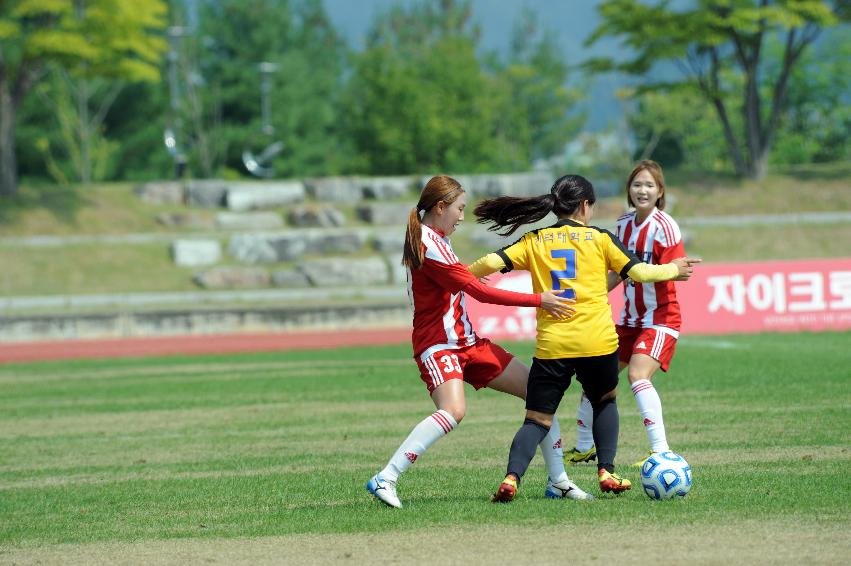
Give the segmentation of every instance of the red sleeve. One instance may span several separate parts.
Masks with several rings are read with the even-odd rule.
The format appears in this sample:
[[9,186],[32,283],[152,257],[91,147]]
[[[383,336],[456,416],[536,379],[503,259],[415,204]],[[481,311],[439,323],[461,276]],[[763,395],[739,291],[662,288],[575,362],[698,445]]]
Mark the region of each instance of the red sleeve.
[[539,294],[529,294],[499,289],[498,288],[486,286],[475,278],[464,287],[463,291],[475,299],[480,302],[500,305],[528,307],[540,307],[541,303],[541,298]]
[[461,263],[447,264],[426,257],[421,268],[428,277],[447,291],[454,294],[462,290],[466,285],[472,281],[477,281],[476,277],[467,269],[467,266]]
[[658,259],[656,263],[660,265],[668,263],[677,258],[686,256],[682,239],[676,244],[669,247],[661,247],[657,241],[654,245],[654,255],[656,255]]

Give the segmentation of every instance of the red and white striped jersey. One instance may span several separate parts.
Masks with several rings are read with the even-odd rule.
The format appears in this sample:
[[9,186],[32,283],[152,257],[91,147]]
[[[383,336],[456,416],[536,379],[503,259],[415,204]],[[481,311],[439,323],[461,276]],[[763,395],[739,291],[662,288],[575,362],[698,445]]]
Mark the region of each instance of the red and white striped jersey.
[[456,349],[476,344],[477,338],[468,316],[463,288],[476,278],[456,256],[447,237],[429,226],[422,225],[422,243],[424,251],[424,264],[418,269],[407,269],[408,294],[414,312],[412,340],[415,358],[431,347],[440,345],[442,349]]
[[[651,264],[665,264],[676,258],[686,256],[680,228],[674,219],[668,214],[656,208],[639,226],[635,222],[635,210],[618,218],[615,229],[615,233],[625,246],[641,260]],[[617,325],[642,328],[661,327],[677,336],[681,323],[680,307],[677,299],[674,281],[638,284],[628,280],[624,285],[624,306]]]

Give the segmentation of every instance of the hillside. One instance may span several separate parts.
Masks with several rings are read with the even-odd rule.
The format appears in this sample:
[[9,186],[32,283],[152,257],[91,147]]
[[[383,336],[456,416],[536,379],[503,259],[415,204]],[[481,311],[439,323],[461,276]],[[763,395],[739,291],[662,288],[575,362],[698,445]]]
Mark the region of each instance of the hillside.
[[[190,209],[181,205],[147,204],[135,195],[131,184],[108,184],[88,187],[24,186],[18,198],[0,208],[0,294],[4,297],[43,295],[78,295],[141,292],[200,291],[191,278],[203,268],[175,266],[170,253],[170,241],[192,235],[220,240],[224,249],[235,232],[212,229],[216,209]],[[711,262],[848,256],[851,237],[851,222],[839,219],[826,224],[777,222],[773,224],[744,220],[732,226],[715,223],[711,220],[742,215],[851,211],[851,167],[833,167],[772,176],[762,183],[736,182],[721,178],[675,173],[669,176],[669,194],[673,197],[670,211],[683,225],[689,254]],[[452,240],[461,259],[470,261],[493,248],[493,242],[470,214]],[[346,219],[342,228],[372,230],[371,234],[402,234],[405,218],[399,218],[398,225],[372,226],[356,215],[357,202],[332,204]],[[609,198],[598,202],[594,223],[606,227],[624,208],[623,198]],[[192,213],[196,228],[167,226],[157,220],[158,215]],[[283,232],[295,230],[287,221],[292,206],[272,209],[284,219]],[[376,254],[368,244],[346,257],[372,256]],[[403,206],[416,200],[413,192],[390,200]],[[225,252],[218,265],[237,266],[241,263]],[[292,268],[292,261],[263,265],[268,270]],[[383,255],[392,264],[394,254],[388,252]]]

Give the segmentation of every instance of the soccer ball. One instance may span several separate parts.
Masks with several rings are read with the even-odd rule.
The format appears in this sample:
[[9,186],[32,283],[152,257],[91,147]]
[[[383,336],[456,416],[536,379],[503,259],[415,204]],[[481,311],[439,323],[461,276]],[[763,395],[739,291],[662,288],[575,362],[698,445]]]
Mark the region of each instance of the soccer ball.
[[641,484],[645,492],[650,498],[658,500],[685,496],[692,487],[692,475],[690,466],[683,457],[671,451],[652,454],[643,464],[641,468]]

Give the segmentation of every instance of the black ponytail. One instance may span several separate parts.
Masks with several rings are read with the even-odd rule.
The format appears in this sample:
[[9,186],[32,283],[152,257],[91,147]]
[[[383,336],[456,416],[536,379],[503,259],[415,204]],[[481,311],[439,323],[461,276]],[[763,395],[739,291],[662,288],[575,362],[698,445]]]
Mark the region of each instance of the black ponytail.
[[556,199],[553,195],[549,194],[529,198],[511,197],[507,196],[484,200],[476,206],[474,213],[477,217],[477,223],[484,224],[490,222],[494,225],[489,226],[487,230],[496,231],[500,228],[507,228],[501,232],[496,232],[502,236],[508,236],[514,233],[521,225],[535,222],[545,217],[553,208]]
[[593,205],[596,200],[593,187],[587,179],[578,175],[565,175],[554,183],[549,194],[526,198],[514,197],[499,197],[483,201],[473,210],[479,224],[492,223],[487,230],[496,231],[501,228],[506,229],[497,233],[502,236],[510,236],[522,225],[536,222],[544,218],[550,211],[561,217],[570,217],[586,199]]

